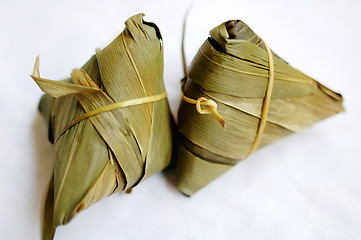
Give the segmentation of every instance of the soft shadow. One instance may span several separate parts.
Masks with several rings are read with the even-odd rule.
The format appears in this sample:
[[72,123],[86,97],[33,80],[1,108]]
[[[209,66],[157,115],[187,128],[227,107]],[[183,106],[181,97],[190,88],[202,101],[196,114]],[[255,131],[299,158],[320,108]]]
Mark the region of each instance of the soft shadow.
[[172,151],[171,162],[169,166],[163,171],[163,175],[165,178],[169,189],[180,192],[177,190],[176,185],[176,170],[175,172],[176,161],[178,149],[179,139],[180,139],[179,134],[178,128],[174,119],[172,115],[171,115],[172,135]]
[[[35,116],[33,120],[32,129],[32,135],[34,151],[34,165],[35,173],[34,177],[36,178],[34,182],[35,182],[36,186],[34,188],[34,208],[35,214],[40,222],[43,214],[43,210],[45,202],[45,199],[49,183],[52,175],[54,160],[53,154],[54,150],[53,145],[49,142],[48,137],[48,130],[42,115],[38,112]],[[40,234],[41,229],[39,229]]]
[[163,174],[163,175],[166,180],[168,187],[172,189],[176,189],[176,183],[175,170],[175,166],[171,166],[173,167],[169,167],[164,170],[162,174]]

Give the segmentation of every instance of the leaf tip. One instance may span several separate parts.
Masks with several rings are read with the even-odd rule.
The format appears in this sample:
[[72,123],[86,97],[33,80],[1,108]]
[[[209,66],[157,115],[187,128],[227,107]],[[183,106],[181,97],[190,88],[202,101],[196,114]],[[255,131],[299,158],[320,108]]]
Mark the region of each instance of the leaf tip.
[[34,77],[32,76],[36,77],[40,77],[39,68],[39,60],[40,56],[39,54],[36,58],[36,60],[34,66],[33,72],[31,76]]

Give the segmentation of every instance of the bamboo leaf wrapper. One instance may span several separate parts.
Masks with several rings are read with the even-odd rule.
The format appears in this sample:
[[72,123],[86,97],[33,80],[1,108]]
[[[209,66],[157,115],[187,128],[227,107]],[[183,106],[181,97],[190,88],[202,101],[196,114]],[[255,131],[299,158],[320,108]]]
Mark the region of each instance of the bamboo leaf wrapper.
[[55,143],[55,158],[54,173],[46,200],[44,219],[43,239],[52,239],[56,226],[67,223],[80,211],[87,208],[97,201],[118,191],[130,189],[149,176],[165,168],[170,162],[172,140],[169,108],[163,81],[163,54],[161,34],[155,23],[144,22],[142,13],[127,19],[124,31],[104,49],[100,50],[80,69],[75,69],[70,78],[63,81],[52,81],[40,77],[38,58],[34,69],[33,78],[43,91],[47,93],[42,97],[39,107],[49,126],[49,139]]
[[[178,151],[176,172],[177,176],[177,187],[185,194],[190,196],[227,171],[240,161],[244,159],[256,149],[266,146],[295,132],[303,131],[318,121],[343,111],[342,96],[319,83],[291,66],[268,48],[267,44],[244,23],[240,19],[223,23],[209,32],[210,36],[201,47],[187,70],[187,75],[182,85],[183,97],[178,114],[178,120],[181,142]],[[255,143],[258,137],[260,142]],[[268,93],[269,99],[265,99]]]

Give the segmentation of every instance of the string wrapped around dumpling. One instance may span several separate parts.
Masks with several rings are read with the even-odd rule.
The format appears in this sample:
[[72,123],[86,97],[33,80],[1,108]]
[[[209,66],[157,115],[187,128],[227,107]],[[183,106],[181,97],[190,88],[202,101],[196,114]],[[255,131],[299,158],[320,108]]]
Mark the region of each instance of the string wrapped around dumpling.
[[295,132],[303,131],[318,121],[343,111],[341,95],[332,91],[321,84],[292,67],[270,50],[266,43],[245,24],[239,20],[232,20],[222,24],[210,31],[210,36],[201,47],[187,70],[186,76],[182,83],[183,98],[178,113],[178,122],[181,140],[178,152],[176,172],[177,176],[177,186],[183,193],[190,196],[218,177],[240,161],[244,159],[257,149],[266,146]]
[[63,81],[54,81],[40,78],[38,58],[34,69],[33,78],[43,91],[47,93],[42,99],[39,107],[49,125],[49,139],[55,143],[55,157],[54,174],[49,189],[45,208],[43,238],[52,240],[56,226],[68,223],[77,213],[103,198],[121,190],[129,190],[147,177],[165,168],[170,162],[172,140],[169,108],[163,81],[163,53],[161,33],[154,23],[144,22],[142,13],[127,19],[124,31],[104,49],[100,50],[80,69],[75,69],[70,78]]

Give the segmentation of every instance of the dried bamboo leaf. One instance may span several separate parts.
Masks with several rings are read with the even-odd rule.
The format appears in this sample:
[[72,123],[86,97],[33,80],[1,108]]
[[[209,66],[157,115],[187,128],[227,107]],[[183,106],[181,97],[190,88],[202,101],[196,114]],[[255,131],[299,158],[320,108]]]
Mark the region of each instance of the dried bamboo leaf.
[[[343,111],[341,95],[334,92],[291,66],[268,48],[263,40],[250,29],[246,24],[239,20],[226,22],[210,31],[211,37],[206,40],[194,58],[188,69],[188,74],[183,85],[183,100],[179,108],[178,121],[181,138],[177,162],[177,186],[185,195],[192,195],[249,155],[252,149],[256,147],[255,139],[259,137],[259,129],[265,103],[265,97],[270,81],[271,70],[270,65],[272,59],[274,70],[274,82],[271,98],[269,102],[266,121],[261,140],[258,147],[264,147],[295,132],[303,131],[316,122]],[[207,110],[215,111],[222,119],[201,113]],[[196,103],[201,105],[199,111],[194,107]],[[220,124],[224,120],[226,127],[222,128]]]
[[[117,191],[131,189],[148,176],[165,168],[170,162],[172,142],[169,106],[166,97],[163,80],[163,53],[161,36],[156,24],[143,21],[143,14],[138,14],[127,20],[125,29],[116,39],[105,48],[99,51],[80,69],[75,69],[70,78],[63,81],[54,81],[46,79],[40,77],[38,58],[35,65],[32,77],[43,91],[47,93],[42,99],[39,107],[49,125],[49,139],[55,143],[55,158],[53,192],[50,188],[48,196],[53,193],[53,202],[47,200],[43,237],[51,240],[56,226],[67,223],[79,212],[105,197]],[[49,208],[53,211],[51,216]]]
[[53,239],[55,232],[56,229],[53,222],[54,204],[54,179],[52,176],[52,178],[49,185],[48,190],[46,197],[44,210],[42,222],[42,232],[43,240]]

